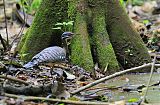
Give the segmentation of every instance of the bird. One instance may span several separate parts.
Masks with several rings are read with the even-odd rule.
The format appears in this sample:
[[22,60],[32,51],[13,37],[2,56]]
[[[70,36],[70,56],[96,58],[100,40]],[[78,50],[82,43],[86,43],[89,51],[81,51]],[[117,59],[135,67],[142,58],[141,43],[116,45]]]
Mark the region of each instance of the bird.
[[43,63],[50,63],[67,62],[67,53],[69,53],[68,49],[68,45],[70,44],[69,42],[72,37],[73,37],[74,33],[70,32],[64,32],[61,36],[62,44],[63,48],[58,46],[54,46],[43,49],[43,50],[34,56],[33,57],[27,64],[23,65],[23,67],[27,69],[32,68],[37,65]]

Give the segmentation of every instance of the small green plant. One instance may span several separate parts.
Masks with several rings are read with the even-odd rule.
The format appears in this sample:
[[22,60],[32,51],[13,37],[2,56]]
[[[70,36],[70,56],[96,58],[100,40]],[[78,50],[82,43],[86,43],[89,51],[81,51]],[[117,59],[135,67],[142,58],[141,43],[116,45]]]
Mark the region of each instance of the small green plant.
[[66,105],[63,103],[59,103],[61,104],[57,104],[60,105]]
[[120,4],[123,5],[124,5],[124,1],[123,0],[119,0]]
[[28,0],[17,0],[17,2],[20,6],[24,8],[25,12],[28,10],[30,3],[29,4]]
[[141,4],[142,6],[145,0],[132,0],[132,5],[139,5],[140,6]]
[[68,31],[72,31],[73,29],[73,25],[74,21],[71,21],[67,22],[57,23],[54,25],[58,27],[52,28],[53,29],[57,29],[63,31],[63,32]]
[[143,24],[147,24],[151,22],[148,20],[143,20]]
[[156,43],[160,40],[158,36],[159,33],[158,32],[154,32],[152,37],[149,38],[148,43],[151,44],[155,44]]
[[136,98],[132,98],[127,101],[130,103],[137,102],[139,100]]
[[25,12],[26,12],[30,14],[36,13],[35,12],[35,10],[36,12],[39,7],[42,1],[43,0],[18,0],[16,1],[20,4],[21,8],[23,5]]
[[99,96],[99,100],[104,102],[108,102],[108,97],[103,95],[101,96]]
[[119,0],[120,4],[124,7],[126,7],[126,6],[128,2],[128,0]]
[[141,4],[142,6],[145,0],[119,0],[120,4],[125,7],[128,3],[131,3],[133,5],[139,5],[140,6]]
[[34,10],[35,11],[38,9],[42,1],[43,0],[33,0],[32,5],[31,3],[30,11]]
[[19,53],[19,57],[22,58],[26,57],[29,53]]

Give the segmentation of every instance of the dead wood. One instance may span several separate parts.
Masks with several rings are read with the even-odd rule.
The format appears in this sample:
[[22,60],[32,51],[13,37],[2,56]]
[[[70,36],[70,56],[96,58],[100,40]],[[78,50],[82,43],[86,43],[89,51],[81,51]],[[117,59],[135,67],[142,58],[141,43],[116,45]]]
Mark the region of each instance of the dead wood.
[[7,50],[7,48],[3,38],[2,37],[0,33],[0,38],[2,46],[3,46],[4,50]]
[[156,60],[157,55],[156,57],[157,54],[155,54],[151,68],[150,76],[148,81],[145,93],[143,97],[142,103],[143,101],[143,103],[147,102],[146,98],[148,91],[151,80],[155,66]]
[[[118,72],[117,72],[113,74],[100,79],[93,82],[89,84],[87,84],[87,85],[77,89],[78,90],[76,90],[72,92],[71,93],[71,94],[75,94],[80,92],[84,90],[94,86],[100,83],[113,78],[121,75],[129,72],[138,70],[144,68],[151,67],[152,63],[147,63],[149,64],[146,64],[136,67],[125,70]],[[160,64],[155,64],[155,67],[160,67]]]
[[13,86],[6,84],[8,85],[6,85],[3,87],[5,92],[8,93],[14,94],[29,95],[38,95],[47,93],[51,93],[51,84],[44,85],[34,86],[25,86],[19,87]]
[[20,79],[15,78],[11,76],[4,75],[0,75],[0,79],[1,78],[7,79],[12,81],[21,83],[27,85],[28,85],[30,84]]
[[15,98],[23,98],[25,100],[39,100],[44,101],[55,102],[59,102],[71,104],[76,105],[116,105],[114,104],[113,104],[105,102],[97,102],[83,101],[79,101],[65,100],[57,99],[49,98],[41,97],[27,96],[21,96],[10,94],[6,94],[5,92],[5,96]]

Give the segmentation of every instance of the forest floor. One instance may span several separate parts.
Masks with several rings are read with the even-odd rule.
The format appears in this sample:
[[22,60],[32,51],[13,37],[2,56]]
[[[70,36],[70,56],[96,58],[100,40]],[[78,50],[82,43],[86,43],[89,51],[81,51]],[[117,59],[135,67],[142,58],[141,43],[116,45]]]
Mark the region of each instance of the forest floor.
[[[5,105],[48,105],[52,104],[59,105],[69,105],[73,104],[82,105],[112,105],[126,105],[137,105],[142,103],[144,94],[148,88],[146,100],[149,104],[156,105],[160,104],[160,75],[160,71],[157,67],[152,76],[149,86],[147,87],[150,76],[150,74],[146,73],[130,73],[127,71],[123,73],[119,72],[109,76],[105,76],[97,70],[96,73],[96,78],[90,73],[87,72],[82,68],[77,65],[71,67],[62,65],[57,65],[53,68],[45,65],[41,65],[36,68],[27,70],[22,67],[24,63],[18,59],[20,55],[12,56],[16,54],[16,48],[19,41],[21,37],[26,31],[31,23],[34,16],[29,16],[27,23],[24,23],[23,16],[17,14],[16,0],[5,0],[6,2],[6,19],[4,14],[4,11],[0,11],[0,34],[4,40],[5,44],[0,43],[0,79],[1,83],[0,88],[0,104]],[[133,25],[141,36],[144,42],[148,49],[148,51],[152,58],[155,54],[155,52],[160,52],[160,20],[159,16],[160,12],[160,5],[155,1],[149,1],[151,2],[146,2],[142,5],[138,6],[137,5],[133,6],[130,5],[126,6],[126,10],[133,23]],[[8,38],[9,43],[10,51],[4,52],[5,47],[8,47],[6,43]],[[0,9],[3,10],[3,0],[0,0]],[[159,55],[157,55],[156,63],[158,68],[159,59]],[[92,86],[87,88],[82,91],[82,89],[86,86]],[[7,20],[7,33],[6,30],[6,24],[5,19]],[[97,81],[104,79],[103,81],[99,82]],[[135,67],[130,69],[136,69]],[[75,92],[79,90],[81,91]]]

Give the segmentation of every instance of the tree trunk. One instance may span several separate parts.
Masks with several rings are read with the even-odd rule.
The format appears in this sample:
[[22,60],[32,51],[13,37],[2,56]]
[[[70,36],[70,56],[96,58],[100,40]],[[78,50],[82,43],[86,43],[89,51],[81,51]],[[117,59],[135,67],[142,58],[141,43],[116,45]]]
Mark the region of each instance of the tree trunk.
[[[32,57],[40,51],[45,48],[52,45],[60,45],[61,43],[60,37],[62,33],[61,31],[58,31],[51,28],[57,27],[54,25],[58,22],[62,22],[66,19],[68,15],[67,16],[67,11],[68,5],[66,1],[68,0],[43,0],[39,9],[36,14],[35,18],[31,26],[27,32],[23,37],[20,44],[19,43],[19,48],[22,59],[26,61],[31,60]],[[26,56],[23,56],[24,55]]]
[[93,22],[92,21],[93,33],[93,41],[94,47],[92,48],[95,48],[96,54],[96,59],[97,57],[96,61],[100,66],[101,69],[105,69],[106,65],[107,67],[107,71],[104,71],[108,73],[106,74],[110,74],[115,72],[120,69],[119,68],[118,64],[114,51],[112,47],[112,43],[111,45],[108,34],[106,30],[105,17],[105,4],[103,3],[107,0],[93,0],[92,2],[94,3],[89,3],[95,6],[91,8],[92,12],[92,16]]
[[[87,70],[93,69],[94,63],[98,62],[101,69],[107,68],[107,73],[111,73],[115,72],[119,69],[118,62],[124,67],[122,68],[128,68],[140,65],[152,61],[148,53],[146,48],[143,44],[142,40],[138,34],[133,27],[128,17],[123,8],[119,3],[119,0],[75,0],[71,1],[65,0],[43,0],[38,12],[36,14],[34,21],[30,28],[22,39],[19,46],[21,54],[28,54],[21,59],[25,60],[29,60],[37,53],[43,49],[51,45],[60,45],[61,43],[60,39],[61,31],[53,30],[57,22],[63,22],[67,20],[68,16],[70,17],[70,20],[75,20],[74,27],[74,32],[75,34],[72,40],[71,47],[70,45],[71,51],[71,59],[72,63],[80,66]],[[71,4],[68,6],[68,2]]]
[[87,30],[86,15],[87,11],[85,10],[87,9],[86,5],[86,1],[84,0],[79,0],[79,2],[74,4],[78,6],[74,6],[77,8],[75,19],[75,31],[74,29],[75,34],[76,34],[72,40],[71,49],[71,60],[73,64],[77,64],[81,66],[87,70],[92,70],[93,68],[93,61],[90,49],[89,39],[89,35]]
[[116,54],[118,60],[123,67],[124,68],[128,68],[138,66],[151,61],[151,59],[143,42],[140,36],[133,27],[130,20],[127,15],[123,7],[119,4],[119,0],[107,0],[106,3],[106,19],[107,31],[110,37],[110,40],[112,44]]

